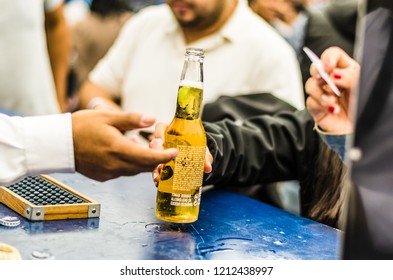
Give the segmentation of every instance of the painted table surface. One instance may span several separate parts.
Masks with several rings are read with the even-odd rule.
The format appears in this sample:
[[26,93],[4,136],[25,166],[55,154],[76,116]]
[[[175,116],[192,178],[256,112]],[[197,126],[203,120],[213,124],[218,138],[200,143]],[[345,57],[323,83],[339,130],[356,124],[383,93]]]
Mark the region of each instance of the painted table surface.
[[21,220],[21,224],[13,229],[0,226],[0,242],[17,247],[23,259],[32,259],[38,254],[53,256],[54,259],[77,260],[94,260],[98,259],[111,260],[131,259],[138,260],[169,259],[220,259],[298,259],[315,259],[320,260],[339,259],[342,232],[338,230],[282,210],[239,194],[211,189],[203,192],[199,220],[191,224],[175,224],[163,222],[155,217],[155,201],[156,189],[149,174],[146,173],[131,177],[124,177],[101,183],[89,179],[79,174],[50,174],[55,178],[101,204],[100,218],[94,218],[31,222],[20,216],[4,205],[0,203],[0,216],[9,215],[18,216]]

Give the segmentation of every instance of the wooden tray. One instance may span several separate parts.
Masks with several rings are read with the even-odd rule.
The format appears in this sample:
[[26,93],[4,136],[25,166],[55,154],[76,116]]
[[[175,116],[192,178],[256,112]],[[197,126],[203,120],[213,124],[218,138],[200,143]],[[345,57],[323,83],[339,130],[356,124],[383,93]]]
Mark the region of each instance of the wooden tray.
[[95,218],[100,216],[100,204],[97,202],[74,190],[70,187],[46,175],[30,176],[18,182],[8,186],[0,186],[0,203],[4,204],[22,216],[32,221],[52,220],[56,220],[80,218]]

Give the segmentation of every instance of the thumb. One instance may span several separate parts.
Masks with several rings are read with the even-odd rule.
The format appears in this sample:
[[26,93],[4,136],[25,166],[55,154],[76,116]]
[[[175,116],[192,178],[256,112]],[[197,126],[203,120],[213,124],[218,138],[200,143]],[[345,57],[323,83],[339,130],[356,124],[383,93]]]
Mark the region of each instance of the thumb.
[[321,56],[322,61],[325,69],[329,74],[333,69],[338,68],[347,68],[350,62],[349,58],[350,58],[348,54],[345,53],[341,48],[335,47],[331,47],[326,50],[325,50]]

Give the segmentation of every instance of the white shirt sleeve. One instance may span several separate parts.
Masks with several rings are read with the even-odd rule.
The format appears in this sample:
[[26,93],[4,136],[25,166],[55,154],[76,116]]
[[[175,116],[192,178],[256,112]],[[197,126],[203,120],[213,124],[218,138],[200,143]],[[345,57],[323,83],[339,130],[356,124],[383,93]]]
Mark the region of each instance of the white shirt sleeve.
[[72,130],[72,122],[70,113],[43,116],[25,117],[11,117],[0,113],[0,184],[4,185],[12,183],[28,175],[36,175],[44,173],[63,172],[75,172],[74,153]]

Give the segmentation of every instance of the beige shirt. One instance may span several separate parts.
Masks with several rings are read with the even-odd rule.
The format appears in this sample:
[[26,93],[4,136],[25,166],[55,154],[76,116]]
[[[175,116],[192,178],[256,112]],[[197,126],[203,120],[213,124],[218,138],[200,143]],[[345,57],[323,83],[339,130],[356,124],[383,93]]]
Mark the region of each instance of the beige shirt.
[[185,44],[182,32],[169,7],[165,4],[146,8],[136,14],[126,23],[114,45],[91,73],[88,79],[106,90],[115,97],[120,98],[123,110],[148,113],[157,116],[158,121],[170,122],[175,112],[178,86],[184,59],[184,54],[186,47],[197,47],[205,49],[204,76],[204,103],[214,101],[221,95],[235,95],[247,93],[269,92],[281,98],[299,109],[304,108],[304,97],[302,89],[301,76],[296,56],[290,45],[265,22],[252,12],[243,1],[240,1],[233,15],[220,31],[189,45]]

